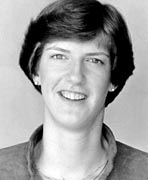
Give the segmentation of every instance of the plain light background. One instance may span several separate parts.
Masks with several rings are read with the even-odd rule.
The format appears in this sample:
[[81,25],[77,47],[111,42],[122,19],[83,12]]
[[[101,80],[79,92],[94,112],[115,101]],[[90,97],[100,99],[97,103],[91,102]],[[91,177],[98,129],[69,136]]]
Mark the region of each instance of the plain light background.
[[[45,5],[54,0],[6,0],[4,1],[0,0],[0,148],[9,146],[26,141],[27,141],[34,130],[42,123],[43,115],[43,104],[42,99],[38,92],[35,91],[32,85],[18,66],[19,55],[25,32],[29,23],[31,18],[36,16]],[[107,2],[114,5],[122,13],[126,20],[131,34],[133,43],[135,60],[136,69],[133,76],[129,79],[124,89],[110,106],[106,110],[105,123],[109,125],[113,131],[116,138],[118,140],[135,147],[148,152],[148,80],[147,75],[148,77],[148,1],[146,0],[139,1],[131,0],[102,0],[102,2]]]

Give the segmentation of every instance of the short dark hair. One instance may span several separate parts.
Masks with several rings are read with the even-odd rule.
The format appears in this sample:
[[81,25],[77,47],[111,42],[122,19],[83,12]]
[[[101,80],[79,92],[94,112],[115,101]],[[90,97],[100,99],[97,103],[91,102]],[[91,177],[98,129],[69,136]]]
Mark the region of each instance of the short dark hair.
[[110,38],[112,42],[111,59],[111,80],[112,84],[116,86],[116,90],[113,92],[109,92],[106,99],[105,106],[112,102],[114,99],[122,89],[130,75],[132,75],[134,68],[132,44],[126,23],[124,19],[120,13],[116,8],[111,5],[107,4],[102,4],[95,0],[57,0],[43,9],[39,15],[33,21],[32,19],[28,28],[22,48],[19,62],[22,69],[27,76],[32,82],[36,89],[41,93],[41,89],[40,86],[36,86],[33,81],[33,77],[36,73],[36,69],[43,50],[45,44],[51,40],[58,39],[78,39],[82,41],[87,41],[93,39],[98,35],[102,33],[106,35]]

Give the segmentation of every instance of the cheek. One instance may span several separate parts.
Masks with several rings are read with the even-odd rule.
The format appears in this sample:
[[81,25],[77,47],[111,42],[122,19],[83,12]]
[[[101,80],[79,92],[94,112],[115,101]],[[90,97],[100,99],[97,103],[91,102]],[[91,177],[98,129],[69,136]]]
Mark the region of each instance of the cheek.
[[61,80],[63,76],[62,73],[58,72],[53,69],[50,68],[49,70],[49,68],[45,70],[40,74],[41,82],[42,93],[46,96],[48,96],[48,97],[53,95],[54,92],[55,94],[58,90],[60,83],[61,85]]
[[108,75],[108,77],[106,76],[97,76],[97,78],[96,76],[92,82],[91,80],[91,83],[89,87],[92,87],[90,88],[91,94],[90,92],[91,96],[90,100],[92,105],[93,106],[97,106],[95,105],[100,106],[100,105],[104,106],[105,101],[110,85],[110,79]]
[[46,81],[44,80],[52,81],[56,79],[60,78],[60,76],[62,76],[66,71],[66,67],[61,66],[63,67],[60,66],[62,65],[57,65],[56,63],[52,62],[46,62],[45,60],[45,63],[41,63],[39,71],[40,76],[41,80],[42,81]]
[[103,73],[99,73],[99,72],[95,74],[89,78],[90,86],[95,91],[101,92],[108,91],[108,90],[110,83],[110,73],[108,72],[103,71],[105,72]]

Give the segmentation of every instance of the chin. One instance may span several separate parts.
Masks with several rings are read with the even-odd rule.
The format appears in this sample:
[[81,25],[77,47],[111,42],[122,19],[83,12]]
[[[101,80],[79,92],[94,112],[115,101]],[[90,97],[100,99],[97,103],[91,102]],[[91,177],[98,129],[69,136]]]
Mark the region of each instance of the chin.
[[70,130],[75,130],[82,129],[83,127],[87,127],[85,126],[89,123],[88,122],[87,123],[88,119],[86,119],[86,115],[85,117],[81,117],[77,115],[73,115],[71,114],[69,115],[64,115],[64,117],[62,117],[62,115],[56,118],[57,120],[57,122],[60,126]]

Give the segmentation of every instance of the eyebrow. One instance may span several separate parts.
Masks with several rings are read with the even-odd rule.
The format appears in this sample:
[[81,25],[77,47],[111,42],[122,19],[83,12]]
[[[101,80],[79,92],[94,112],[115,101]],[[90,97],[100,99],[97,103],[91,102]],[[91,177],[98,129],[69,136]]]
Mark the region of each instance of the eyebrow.
[[61,51],[66,53],[70,53],[70,50],[65,49],[58,47],[54,47],[56,46],[52,47],[49,47],[45,50],[56,50]]
[[91,56],[104,55],[108,57],[110,57],[109,54],[103,51],[99,52],[89,53],[86,53],[87,56]]
[[[108,57],[109,59],[110,55],[109,54],[103,51],[99,52],[94,52],[86,53],[86,56],[91,56],[104,55]],[[64,49],[59,47],[53,46],[54,47],[49,47],[45,50],[55,50],[60,51],[65,53],[69,53],[69,55],[71,51],[66,49]]]

